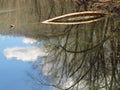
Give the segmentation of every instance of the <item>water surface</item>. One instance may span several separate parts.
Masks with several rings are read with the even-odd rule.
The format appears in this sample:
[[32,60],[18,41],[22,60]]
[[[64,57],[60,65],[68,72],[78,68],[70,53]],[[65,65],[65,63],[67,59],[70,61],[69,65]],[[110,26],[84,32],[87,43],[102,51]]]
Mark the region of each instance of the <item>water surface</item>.
[[111,17],[107,17],[101,20],[96,22],[78,25],[50,25],[42,24],[41,22],[48,19],[65,14],[74,12],[83,11],[87,9],[84,5],[80,6],[71,0],[59,0],[61,1],[53,0],[28,0],[30,1],[24,0],[0,0],[0,11],[1,9],[0,18],[0,89],[3,90],[60,90],[64,89],[69,90],[119,90],[120,82],[120,42],[119,38],[120,34],[119,32],[120,28],[120,21],[119,17],[116,18],[112,16]]

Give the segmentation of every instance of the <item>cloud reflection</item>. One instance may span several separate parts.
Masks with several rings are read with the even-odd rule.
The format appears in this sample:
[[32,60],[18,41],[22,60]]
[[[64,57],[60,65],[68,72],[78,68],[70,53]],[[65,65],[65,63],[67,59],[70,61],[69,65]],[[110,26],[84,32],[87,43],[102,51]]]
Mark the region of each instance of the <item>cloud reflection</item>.
[[43,47],[32,46],[30,47],[18,47],[8,48],[4,50],[4,54],[8,59],[15,58],[18,60],[27,61],[33,61],[37,60],[37,58],[41,56],[42,58],[42,56],[46,56],[47,54],[46,52],[45,54],[45,49],[43,49]]
[[23,39],[23,43],[28,44],[32,44],[36,42],[37,42],[37,40],[30,38],[24,37]]

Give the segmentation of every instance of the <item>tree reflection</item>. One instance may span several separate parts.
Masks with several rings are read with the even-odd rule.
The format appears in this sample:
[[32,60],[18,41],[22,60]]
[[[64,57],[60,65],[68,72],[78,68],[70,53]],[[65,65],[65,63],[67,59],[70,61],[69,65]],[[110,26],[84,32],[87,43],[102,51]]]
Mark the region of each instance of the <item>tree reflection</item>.
[[[42,70],[46,77],[41,77],[41,72],[39,72],[41,70],[36,70],[38,71],[39,75],[39,77],[31,77],[37,81],[38,83],[46,85],[55,87],[55,89],[66,90],[119,90],[120,88],[120,42],[119,38],[120,32],[119,33],[120,27],[120,22],[116,21],[112,18],[107,18],[98,22],[94,23],[81,25],[54,26],[48,25],[46,28],[46,25],[40,24],[40,21],[45,20],[49,18],[68,13],[78,11],[88,10],[87,4],[90,3],[90,0],[29,0],[10,0],[12,1],[4,0],[0,0],[1,6],[0,6],[2,9],[8,7],[6,8],[11,8],[13,7],[19,9],[15,14],[10,13],[4,16],[6,19],[7,24],[15,23],[18,26],[16,30],[11,32],[11,34],[20,35],[29,37],[33,37],[41,40],[41,36],[43,40],[43,37],[48,38],[43,41],[44,45],[47,49],[49,54],[46,58],[45,56],[42,61],[38,62],[37,63],[35,68],[40,66]],[[1,32],[2,34],[6,34],[6,32],[10,34],[10,31],[9,30],[4,33],[5,32]],[[24,10],[21,8],[25,6]],[[27,25],[31,27],[26,28]],[[36,23],[37,21],[37,24],[33,24]],[[3,26],[1,23],[0,25]],[[73,6],[72,8],[70,7]],[[33,26],[36,25],[38,26]]]
[[43,59],[41,68],[45,74],[45,75],[50,76],[51,80],[51,85],[52,85],[58,88],[66,90],[81,90],[79,89],[86,90],[119,90],[120,82],[120,60],[119,55],[120,57],[119,50],[119,37],[118,39],[119,34],[118,29],[119,31],[119,22],[117,26],[111,24],[112,18],[106,18],[108,19],[95,23],[83,25],[70,26],[66,29],[65,33],[66,32],[64,37],[58,37],[55,39],[49,39],[51,40],[45,42],[46,47],[48,47],[50,52],[49,51],[49,56]]

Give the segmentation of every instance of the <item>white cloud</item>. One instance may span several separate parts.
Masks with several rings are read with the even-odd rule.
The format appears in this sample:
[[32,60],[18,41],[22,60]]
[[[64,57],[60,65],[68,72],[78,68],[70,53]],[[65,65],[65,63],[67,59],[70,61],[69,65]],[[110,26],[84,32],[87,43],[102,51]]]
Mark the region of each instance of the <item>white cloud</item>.
[[33,44],[33,43],[37,42],[37,40],[30,38],[24,37],[23,39],[23,43],[29,44]]
[[43,57],[41,56],[45,56],[48,54],[44,51],[46,50],[42,47],[30,46],[32,47],[18,47],[8,48],[4,50],[4,55],[9,59],[13,58],[17,58],[17,60],[28,61],[33,61],[38,60],[36,59],[40,56]]

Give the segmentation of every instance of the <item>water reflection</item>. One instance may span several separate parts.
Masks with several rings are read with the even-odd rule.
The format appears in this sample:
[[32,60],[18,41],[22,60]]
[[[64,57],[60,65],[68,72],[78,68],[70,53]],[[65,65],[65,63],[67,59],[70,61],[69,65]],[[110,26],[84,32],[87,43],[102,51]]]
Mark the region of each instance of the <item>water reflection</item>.
[[[112,18],[106,18],[98,22],[81,25],[46,25],[39,23],[42,21],[56,16],[61,15],[72,12],[86,10],[88,7],[84,5],[84,4],[80,6],[75,4],[74,0],[59,0],[61,1],[55,0],[40,0],[28,0],[30,1],[22,0],[12,0],[7,2],[4,0],[0,0],[2,5],[1,4],[1,9],[6,8],[17,8],[15,12],[11,13],[0,14],[0,34],[4,35],[15,36],[13,37],[21,36],[26,37],[23,42],[28,44],[29,43],[33,44],[33,46],[25,47],[27,48],[21,47],[17,47],[7,48],[3,51],[7,58],[16,58],[25,61],[35,61],[33,68],[36,73],[31,72],[29,75],[33,81],[37,82],[36,90],[38,90],[39,85],[52,86],[54,90],[64,90],[62,89],[69,90],[119,90],[120,82],[120,44],[119,37],[120,23],[119,19]],[[11,24],[15,28],[10,28]],[[45,56],[41,59],[41,56]],[[72,4],[74,6],[71,8]]]
[[[15,58],[11,59],[11,61],[7,60],[6,57],[5,57],[3,52],[4,50],[5,49],[9,47],[14,47],[14,45],[19,46],[26,46],[25,44],[21,43],[21,39],[22,41],[21,37],[12,37],[0,35],[0,80],[1,86],[0,84],[0,89],[5,90],[10,90],[8,89],[17,90],[15,89],[21,90],[22,88],[25,89],[30,89],[31,87],[30,88],[30,84],[27,80],[29,79],[26,74],[27,69],[29,71],[31,71],[31,68],[30,68],[32,65],[32,63],[25,63],[21,61],[16,61]],[[14,44],[15,43],[17,44]]]
[[37,60],[38,56],[42,56],[40,57],[45,56],[48,54],[44,52],[46,51],[45,50],[41,50],[44,48],[40,47],[35,46],[37,47],[33,46],[32,46],[30,47],[18,47],[6,48],[4,51],[4,55],[9,59],[15,57],[19,60],[28,61],[33,61]]
[[120,76],[119,78],[120,72],[120,62],[119,55],[120,57],[119,50],[119,23],[118,24],[113,26],[113,22],[111,24],[112,18],[108,18],[108,19],[96,23],[84,25],[83,26],[79,25],[75,26],[71,26],[71,27],[64,37],[59,37],[56,39],[50,39],[49,43],[48,45],[48,41],[44,43],[47,44],[50,49],[50,53],[48,57],[43,59],[42,68],[45,75],[49,75],[51,77],[52,81],[52,85],[57,87],[58,88],[68,90],[114,90],[118,90],[120,82],[119,83]]

